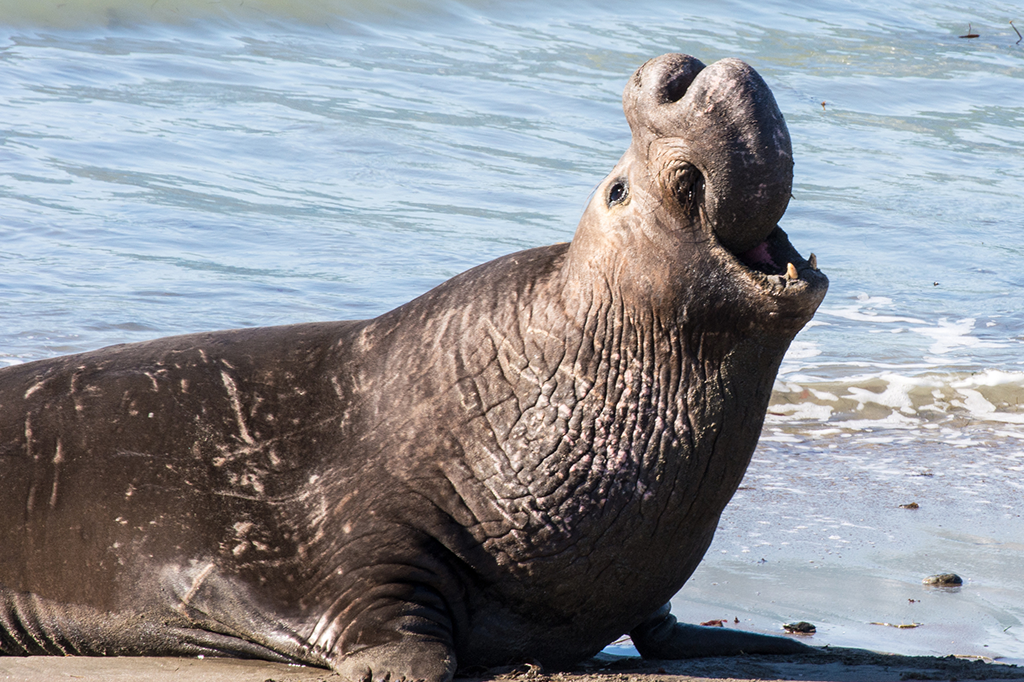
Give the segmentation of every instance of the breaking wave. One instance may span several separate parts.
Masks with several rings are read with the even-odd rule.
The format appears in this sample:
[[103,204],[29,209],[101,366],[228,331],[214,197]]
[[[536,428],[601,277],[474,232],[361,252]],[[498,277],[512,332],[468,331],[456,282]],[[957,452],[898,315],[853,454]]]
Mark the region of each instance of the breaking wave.
[[979,428],[985,428],[994,436],[1024,440],[1024,372],[989,369],[970,373],[925,373],[913,375],[892,372],[866,373],[839,380],[815,380],[809,377],[780,379],[776,384],[766,420],[766,431],[781,427],[782,431],[813,432],[820,436],[853,431],[889,431],[891,435],[904,431],[908,437],[923,432],[942,437],[952,444],[971,444]]

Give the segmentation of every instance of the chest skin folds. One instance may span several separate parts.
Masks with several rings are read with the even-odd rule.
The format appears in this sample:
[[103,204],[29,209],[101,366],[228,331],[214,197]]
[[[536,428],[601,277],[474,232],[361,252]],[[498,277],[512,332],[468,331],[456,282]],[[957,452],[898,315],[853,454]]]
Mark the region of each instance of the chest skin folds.
[[[432,347],[450,349],[429,368],[431,376],[447,378],[435,384],[418,380],[392,448],[410,453],[399,461],[425,465],[400,474],[455,522],[460,540],[448,544],[470,569],[478,590],[469,596],[472,638],[459,660],[495,664],[494,639],[515,642],[522,655],[558,661],[568,641],[577,650],[595,652],[665,603],[690,575],[710,542],[719,515],[741,479],[757,439],[775,371],[789,339],[767,348],[764,339],[730,339],[720,333],[686,335],[686,328],[659,324],[609,300],[584,307],[553,296],[539,282],[558,282],[535,274],[531,290],[493,290],[474,281],[471,273],[461,285],[475,292],[474,301],[460,315],[434,321],[422,331],[407,323],[417,314],[416,302],[400,312],[405,318],[392,342],[401,348],[411,344],[410,328]],[[413,376],[425,369],[406,354],[388,353],[387,369],[371,375],[391,378]],[[539,250],[510,257],[508,267],[523,270],[531,258],[547,270],[550,251]],[[388,414],[388,397],[404,390],[398,381],[374,391],[373,409]],[[420,443],[412,435],[433,430],[436,451],[424,460],[416,458]],[[364,335],[372,345],[391,342],[372,327]],[[462,409],[457,421],[444,416],[454,403]],[[505,309],[506,316],[480,313]]]

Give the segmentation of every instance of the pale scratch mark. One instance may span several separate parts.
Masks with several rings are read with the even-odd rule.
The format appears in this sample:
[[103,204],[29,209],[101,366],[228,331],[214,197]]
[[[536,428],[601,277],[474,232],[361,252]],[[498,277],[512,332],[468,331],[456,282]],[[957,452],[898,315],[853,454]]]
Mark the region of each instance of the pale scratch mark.
[[185,608],[189,606],[191,600],[209,575],[215,569],[215,565],[211,560],[195,578],[188,592],[183,596],[177,609],[178,611],[184,613]]
[[39,390],[45,385],[46,381],[44,380],[38,382],[27,389],[22,398],[27,399],[32,395]]
[[247,444],[252,445],[256,444],[249,432],[246,424],[237,387],[233,379],[223,369],[221,372],[222,381],[228,393],[232,408],[235,413],[241,439]]
[[515,358],[522,355],[509,338],[503,333],[490,320],[483,320],[489,337],[494,345],[503,371],[513,373],[527,382],[540,386],[541,382],[539,378],[535,376],[532,368],[527,364],[519,368],[510,362],[501,362],[503,349],[507,358]]
[[146,372],[145,374],[150,380],[152,384],[153,390],[155,392],[159,392],[159,387],[157,379],[152,373]]
[[208,358],[204,349],[200,348],[199,347],[198,351],[203,362],[208,364],[209,362]]
[[534,326],[531,324],[526,328],[526,333],[530,335],[534,335],[542,337],[546,337],[560,345],[564,345],[565,341],[562,336],[554,333],[549,330]]
[[331,378],[331,381],[336,394],[340,398],[344,398],[344,392],[339,379],[337,375],[333,375]]
[[51,509],[55,509],[57,504],[59,479],[61,466],[64,460],[61,441],[58,439],[56,445],[56,451],[52,461],[54,469],[51,493],[49,504]]
[[516,350],[514,345],[509,340],[505,334],[491,321],[487,319],[482,320],[486,327],[489,336],[497,349],[504,347],[511,351],[515,352]]
[[[39,456],[32,452],[32,439],[31,416],[27,415],[25,422],[26,455],[33,460],[37,460]],[[33,474],[26,502],[26,513],[31,514],[34,504],[35,491],[36,487],[35,476]]]
[[75,407],[76,412],[80,413],[84,411],[84,407],[79,392],[80,388],[78,384],[80,378],[80,374],[88,368],[84,365],[80,365],[72,375],[70,379],[69,394],[72,398],[73,403]]

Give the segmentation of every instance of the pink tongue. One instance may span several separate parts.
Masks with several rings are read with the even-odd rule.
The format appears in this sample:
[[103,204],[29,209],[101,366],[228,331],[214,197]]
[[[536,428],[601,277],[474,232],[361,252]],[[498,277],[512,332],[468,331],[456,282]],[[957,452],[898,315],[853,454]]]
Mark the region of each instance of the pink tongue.
[[773,267],[777,267],[768,251],[768,246],[767,241],[761,243],[757,246],[739,255],[739,259],[748,265],[763,264],[768,264]]

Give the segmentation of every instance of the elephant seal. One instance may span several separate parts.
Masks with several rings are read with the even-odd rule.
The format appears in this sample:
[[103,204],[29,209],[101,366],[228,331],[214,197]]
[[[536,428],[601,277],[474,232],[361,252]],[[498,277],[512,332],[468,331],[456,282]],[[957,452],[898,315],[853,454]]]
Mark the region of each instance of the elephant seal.
[[5,654],[220,655],[255,657],[331,667],[349,679],[447,681],[457,669],[529,661],[563,667],[592,655],[627,631],[645,657],[803,650],[789,639],[676,623],[665,605],[699,563],[757,442],[775,376],[785,350],[826,294],[827,278],[796,252],[777,224],[791,196],[792,156],[788,130],[767,86],[750,66],[730,58],[706,67],[692,57],[672,53],[645,63],[628,81],[623,99],[633,143],[591,199],[572,242],[515,253],[476,267],[377,319],[223,331],[160,339],[13,366],[0,371],[0,649]]

